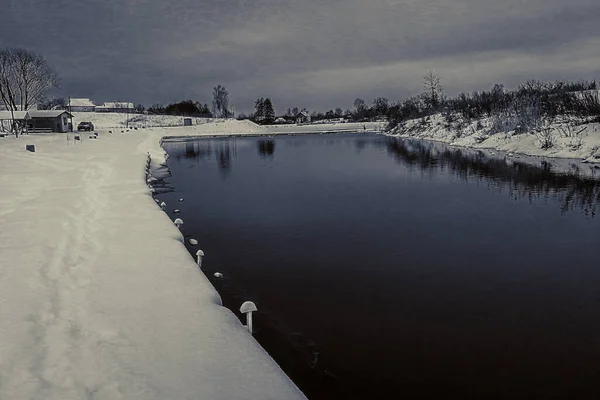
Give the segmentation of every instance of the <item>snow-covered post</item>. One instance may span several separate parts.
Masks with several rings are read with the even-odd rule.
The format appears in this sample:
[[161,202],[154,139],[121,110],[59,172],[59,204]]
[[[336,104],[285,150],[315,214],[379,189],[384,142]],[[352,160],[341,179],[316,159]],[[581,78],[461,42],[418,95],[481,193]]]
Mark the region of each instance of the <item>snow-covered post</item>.
[[168,205],[164,202],[163,201],[160,205],[161,209],[164,211],[166,209],[166,205]]
[[180,226],[183,225],[183,220],[179,218],[175,219],[174,224],[178,227],[176,228],[180,229]]
[[252,312],[257,311],[257,307],[254,303],[250,301],[246,301],[241,305],[240,310],[241,313],[246,314],[247,324],[248,325],[246,325],[251,335],[253,331],[252,326]]
[[200,268],[202,265],[202,257],[204,256],[204,252],[202,250],[198,250],[196,253],[197,257],[197,263]]

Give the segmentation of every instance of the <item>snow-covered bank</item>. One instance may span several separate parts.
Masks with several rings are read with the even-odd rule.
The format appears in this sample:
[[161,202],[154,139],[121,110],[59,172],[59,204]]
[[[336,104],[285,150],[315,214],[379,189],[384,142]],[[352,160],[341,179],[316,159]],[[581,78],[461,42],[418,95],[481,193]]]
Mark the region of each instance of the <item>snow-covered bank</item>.
[[73,124],[75,128],[79,122],[86,121],[92,122],[96,129],[113,129],[119,131],[127,127],[134,128],[184,128],[184,130],[178,129],[174,131],[187,137],[191,135],[190,131],[197,131],[200,135],[221,134],[225,133],[222,128],[226,126],[230,133],[239,135],[268,133],[273,135],[280,134],[323,133],[360,132],[365,131],[369,132],[380,131],[384,129],[386,124],[379,122],[353,123],[329,123],[274,125],[258,125],[248,120],[232,120],[198,118],[192,118],[192,127],[184,127],[184,117],[179,116],[138,114],[112,113],[73,112]]
[[510,154],[517,153],[532,156],[571,159],[575,159],[589,163],[600,163],[600,124],[596,123],[575,124],[571,123],[556,123],[549,125],[547,129],[534,133],[516,134],[512,132],[489,134],[491,121],[486,120],[476,121],[464,125],[457,129],[455,125],[449,123],[440,115],[435,115],[430,117],[407,121],[387,134],[394,136],[414,138],[444,142],[455,146],[502,151]]
[[[158,142],[169,131],[161,128],[109,134],[107,130],[99,130],[99,138],[73,142],[73,134],[0,138],[0,321],[0,399],[63,399],[86,398],[111,399],[301,399],[303,395],[271,358],[247,332],[232,312],[220,306],[220,297],[185,249],[180,232],[155,203],[145,182],[145,167],[149,153],[159,161],[164,154]],[[181,129],[183,135],[224,133],[241,128],[227,122]],[[25,144],[35,144],[36,153],[25,152]]]

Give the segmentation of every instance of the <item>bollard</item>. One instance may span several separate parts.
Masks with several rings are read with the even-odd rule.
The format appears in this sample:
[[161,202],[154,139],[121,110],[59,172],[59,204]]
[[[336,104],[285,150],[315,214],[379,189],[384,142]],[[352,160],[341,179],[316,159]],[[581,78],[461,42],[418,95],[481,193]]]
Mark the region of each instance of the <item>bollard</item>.
[[180,226],[183,225],[183,220],[179,218],[177,218],[174,222],[174,223],[177,227],[178,228],[180,229]]
[[164,202],[163,201],[160,205],[161,209],[164,211],[166,208],[166,203]]
[[202,259],[204,256],[205,255],[203,251],[202,250],[198,250],[196,253],[197,257],[197,263],[200,268],[202,265]]
[[240,310],[241,313],[246,314],[247,324],[246,326],[250,333],[251,334],[253,333],[252,324],[252,312],[257,311],[257,307],[254,303],[250,301],[246,301],[241,305]]
[[216,278],[222,279],[223,278],[223,274],[219,272],[215,272],[214,275],[215,279]]

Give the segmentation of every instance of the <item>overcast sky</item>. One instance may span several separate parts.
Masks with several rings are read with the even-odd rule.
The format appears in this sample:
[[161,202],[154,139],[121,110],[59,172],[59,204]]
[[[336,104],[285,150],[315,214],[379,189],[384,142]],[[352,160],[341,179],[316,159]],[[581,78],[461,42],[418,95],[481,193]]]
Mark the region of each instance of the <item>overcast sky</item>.
[[185,0],[0,0],[0,46],[22,47],[42,53],[60,75],[62,96],[88,97],[96,101],[130,101],[147,105],[190,99],[211,103],[212,89],[217,84],[225,85],[238,112],[249,112],[256,97],[271,97],[278,112],[294,106],[323,111],[334,107],[351,108],[353,100],[359,96],[369,102],[379,95],[396,101],[420,92],[423,74],[430,69],[438,71],[447,94],[489,88],[496,82],[512,88],[523,80],[534,78],[542,80],[568,79],[572,80],[600,78],[600,0]]

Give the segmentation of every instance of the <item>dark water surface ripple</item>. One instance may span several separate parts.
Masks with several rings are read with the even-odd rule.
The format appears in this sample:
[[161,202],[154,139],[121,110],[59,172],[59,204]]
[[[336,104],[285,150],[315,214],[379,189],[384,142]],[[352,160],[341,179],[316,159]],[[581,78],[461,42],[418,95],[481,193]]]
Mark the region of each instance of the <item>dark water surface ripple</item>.
[[[168,204],[168,212],[174,219],[173,209],[180,208],[184,235],[198,239],[206,255],[204,269],[222,295],[225,305],[237,311],[242,300],[253,300],[261,311],[256,317],[256,337],[311,398],[388,398],[390,392],[406,398],[600,398],[600,219],[595,217],[600,193],[599,181],[578,175],[575,165],[572,174],[557,174],[547,161],[534,166],[502,158],[493,158],[480,151],[458,150],[443,145],[371,135],[313,135],[275,138],[233,138],[164,143],[171,175],[164,182],[175,191],[157,196]],[[211,277],[216,270],[226,277],[220,281]]]

